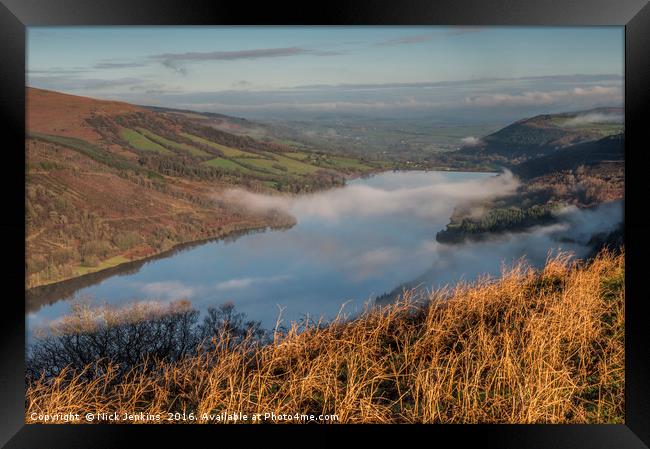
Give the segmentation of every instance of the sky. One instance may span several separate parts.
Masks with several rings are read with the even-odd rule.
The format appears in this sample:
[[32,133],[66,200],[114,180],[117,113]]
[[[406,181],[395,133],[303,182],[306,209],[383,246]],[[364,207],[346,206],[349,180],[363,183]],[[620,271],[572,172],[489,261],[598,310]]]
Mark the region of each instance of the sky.
[[27,80],[29,86],[100,98],[122,100],[138,104],[173,107],[254,117],[330,113],[347,113],[391,116],[468,114],[485,118],[496,115],[584,109],[597,106],[621,106],[623,101],[624,49],[624,27],[384,27],[208,27],[191,27],[29,27],[27,35]]

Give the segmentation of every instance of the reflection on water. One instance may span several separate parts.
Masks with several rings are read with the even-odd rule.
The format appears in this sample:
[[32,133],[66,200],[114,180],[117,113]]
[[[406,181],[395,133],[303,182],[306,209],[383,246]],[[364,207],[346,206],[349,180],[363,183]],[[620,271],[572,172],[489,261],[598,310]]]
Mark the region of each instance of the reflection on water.
[[[502,263],[528,255],[535,264],[543,263],[549,249],[561,247],[585,254],[587,247],[580,242],[560,243],[545,230],[505,237],[491,242],[458,246],[439,245],[434,234],[445,226],[455,205],[466,200],[512,190],[517,184],[511,177],[482,173],[429,172],[396,172],[355,180],[345,187],[302,197],[272,207],[286,207],[297,219],[297,224],[290,229],[248,234],[229,239],[192,244],[150,260],[137,262],[30,292],[28,303],[28,329],[44,325],[49,321],[69,312],[70,300],[76,297],[91,297],[95,302],[117,305],[144,300],[168,301],[187,297],[199,309],[232,301],[240,311],[270,327],[275,324],[281,307],[284,323],[306,316],[332,318],[346,301],[345,310],[352,314],[363,309],[364,303],[416,278],[435,286],[463,278],[470,279],[480,272],[498,273]],[[265,197],[256,197],[249,201],[264,204]]]
[[231,242],[244,235],[263,232],[268,229],[238,230],[225,237],[185,243],[178,245],[171,249],[149,257],[125,263],[96,272],[83,275],[72,279],[36,287],[26,291],[26,310],[28,314],[33,314],[39,311],[43,306],[52,304],[58,301],[74,297],[77,292],[85,288],[98,284],[104,280],[116,276],[123,276],[137,273],[143,265],[161,259],[170,257],[180,252],[214,241],[221,240],[225,242]]

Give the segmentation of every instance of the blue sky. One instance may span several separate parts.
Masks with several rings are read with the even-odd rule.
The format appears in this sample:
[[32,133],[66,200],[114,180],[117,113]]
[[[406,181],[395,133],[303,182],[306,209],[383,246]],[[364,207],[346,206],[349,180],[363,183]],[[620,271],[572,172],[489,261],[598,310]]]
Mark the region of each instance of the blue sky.
[[451,108],[569,108],[622,103],[624,36],[622,27],[433,27],[32,27],[28,29],[28,85],[86,96],[124,100],[141,104],[160,105],[255,116],[280,111],[439,111]]

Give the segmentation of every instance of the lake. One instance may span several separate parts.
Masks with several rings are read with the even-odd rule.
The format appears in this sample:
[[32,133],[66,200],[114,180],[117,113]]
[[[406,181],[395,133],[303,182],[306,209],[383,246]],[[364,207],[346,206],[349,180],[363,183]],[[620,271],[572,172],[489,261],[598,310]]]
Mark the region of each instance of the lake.
[[[333,318],[345,302],[344,312],[352,314],[362,311],[365,303],[408,282],[429,288],[472,278],[481,273],[498,274],[502,266],[524,256],[535,265],[543,264],[550,250],[567,249],[581,256],[588,252],[586,243],[590,234],[612,228],[622,215],[621,202],[608,205],[601,211],[567,211],[567,224],[536,229],[532,232],[502,236],[486,242],[444,246],[436,242],[434,234],[445,227],[454,208],[459,203],[513,190],[517,182],[510,177],[491,173],[449,172],[386,172],[369,178],[352,180],[344,187],[287,200],[250,194],[241,200],[252,206],[284,208],[298,219],[291,229],[251,233],[228,239],[200,243],[145,262],[136,262],[93,277],[65,282],[64,288],[56,288],[28,301],[27,325],[28,333],[70,312],[70,301],[80,298],[118,306],[137,301],[188,299],[200,310],[230,301],[250,319],[259,320],[269,329],[274,326],[281,310],[284,325],[303,316]],[[567,239],[566,235],[578,236],[580,230],[590,231],[578,238]]]

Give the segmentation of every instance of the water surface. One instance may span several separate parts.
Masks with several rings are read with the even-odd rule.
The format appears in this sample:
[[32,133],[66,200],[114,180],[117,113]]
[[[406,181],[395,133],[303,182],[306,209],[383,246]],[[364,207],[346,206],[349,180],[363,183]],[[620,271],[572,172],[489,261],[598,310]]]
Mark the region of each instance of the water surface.
[[[297,224],[290,229],[248,234],[237,238],[207,242],[172,253],[169,257],[159,258],[112,272],[92,285],[80,280],[78,289],[74,280],[66,284],[62,300],[43,297],[27,316],[29,330],[42,326],[70,311],[70,300],[90,297],[96,304],[105,302],[117,306],[136,301],[151,300],[168,301],[186,297],[200,310],[230,301],[250,319],[261,320],[266,327],[274,326],[281,308],[283,323],[306,316],[332,318],[346,302],[344,310],[353,314],[363,309],[365,303],[415,279],[433,287],[463,279],[470,279],[481,273],[497,274],[503,264],[525,256],[538,265],[544,262],[549,250],[568,249],[584,255],[588,247],[579,243],[561,243],[550,236],[549,229],[507,236],[488,242],[455,246],[440,245],[435,240],[435,234],[446,225],[455,205],[465,200],[512,188],[512,181],[496,182],[496,174],[447,172],[391,172],[349,182],[345,187],[299,198],[285,206],[297,219]],[[612,226],[604,221],[601,227]]]

